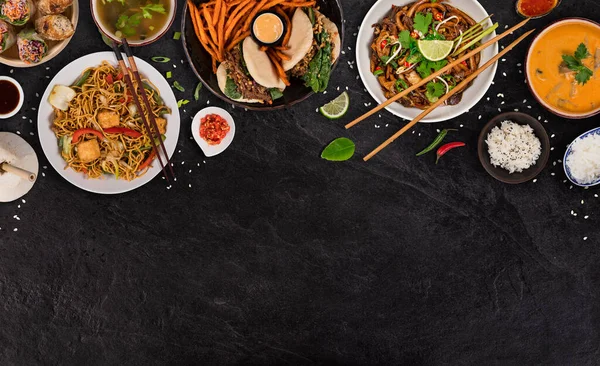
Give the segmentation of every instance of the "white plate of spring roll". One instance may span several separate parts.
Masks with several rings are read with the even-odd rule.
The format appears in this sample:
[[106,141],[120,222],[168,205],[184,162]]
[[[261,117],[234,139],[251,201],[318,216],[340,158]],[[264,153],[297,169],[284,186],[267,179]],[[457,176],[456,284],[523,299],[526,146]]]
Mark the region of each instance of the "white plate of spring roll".
[[0,63],[15,67],[31,67],[39,65],[50,60],[60,53],[68,44],[75,31],[79,16],[78,0],[0,0]]

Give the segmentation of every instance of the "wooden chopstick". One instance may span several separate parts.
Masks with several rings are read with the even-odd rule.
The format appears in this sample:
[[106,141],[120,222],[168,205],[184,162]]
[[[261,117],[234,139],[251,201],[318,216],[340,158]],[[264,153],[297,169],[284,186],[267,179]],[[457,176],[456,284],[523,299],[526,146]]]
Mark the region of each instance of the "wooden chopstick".
[[403,97],[449,70],[461,62],[466,60],[475,55],[484,49],[504,38],[527,23],[530,19],[529,17],[501,34],[486,42],[470,52],[452,62],[436,72],[421,80],[421,82],[411,86],[398,94],[380,104],[371,110],[346,125],[345,128],[348,129],[374,114]]
[[21,168],[17,167],[6,162],[2,162],[4,163],[0,163],[0,172],[4,171],[5,173],[9,174],[13,174],[21,178],[30,182],[34,182],[36,179],[36,174]]
[[[124,79],[132,95],[132,98],[140,114],[144,126],[148,132],[151,142],[152,148],[160,163],[163,174],[168,183],[169,179],[165,166],[159,153],[158,147],[155,143],[155,136],[153,136],[152,131],[148,122],[145,115],[139,100],[139,97],[132,81],[127,67],[117,44],[114,40],[112,43],[112,47],[119,64],[120,69],[124,76]],[[156,129],[159,141],[163,141],[162,140]],[[147,113],[151,114],[149,108]]]
[[[162,151],[168,167],[172,177],[174,178],[175,176],[172,166],[169,161],[169,157],[160,134],[154,115],[151,112],[151,107],[142,81],[132,52],[126,38],[122,38],[122,44],[125,52],[132,72],[137,82],[140,94],[147,110],[150,124],[146,126],[151,137],[153,136],[149,127],[152,127],[155,131]],[[157,155],[162,166],[162,162],[160,159],[160,155],[157,150]],[[139,114],[143,114],[141,108]]]
[[430,113],[437,107],[446,101],[450,97],[463,89],[482,72],[494,64],[499,59],[511,50],[529,35],[536,30],[532,29],[521,36],[487,62],[475,72],[466,78],[448,93],[443,96],[409,123],[362,159],[367,161],[391,143]]

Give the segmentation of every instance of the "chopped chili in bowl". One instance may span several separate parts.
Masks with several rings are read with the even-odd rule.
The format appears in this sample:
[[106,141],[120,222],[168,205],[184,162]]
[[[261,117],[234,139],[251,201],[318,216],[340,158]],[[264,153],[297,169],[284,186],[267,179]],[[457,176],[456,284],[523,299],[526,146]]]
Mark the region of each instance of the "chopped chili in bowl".
[[224,138],[230,130],[230,127],[226,120],[217,114],[209,114],[201,119],[200,128],[200,137],[204,139],[209,145],[217,145],[221,143]]

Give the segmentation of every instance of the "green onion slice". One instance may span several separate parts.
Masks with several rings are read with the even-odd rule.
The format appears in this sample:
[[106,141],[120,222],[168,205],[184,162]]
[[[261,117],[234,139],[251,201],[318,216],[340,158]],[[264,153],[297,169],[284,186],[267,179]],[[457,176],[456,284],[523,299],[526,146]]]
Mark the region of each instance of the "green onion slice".
[[181,36],[181,33],[179,32],[175,32],[173,36],[174,41],[175,40],[179,40]]
[[180,91],[180,92],[184,92],[186,90],[177,82],[179,81],[174,81],[173,86],[172,84],[173,88],[174,88]]
[[151,58],[152,61],[160,63],[166,63],[170,61],[170,58],[161,56],[156,56]]
[[200,96],[200,92],[202,87],[202,83],[200,82],[199,82],[195,89],[194,94],[194,100],[198,101]]

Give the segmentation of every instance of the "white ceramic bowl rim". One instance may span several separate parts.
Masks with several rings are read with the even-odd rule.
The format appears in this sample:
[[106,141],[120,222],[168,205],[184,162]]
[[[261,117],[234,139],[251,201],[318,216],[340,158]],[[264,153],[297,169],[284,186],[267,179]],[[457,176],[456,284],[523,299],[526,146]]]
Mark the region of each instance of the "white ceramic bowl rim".
[[11,82],[17,87],[19,94],[19,101],[17,107],[11,112],[7,114],[0,114],[0,119],[7,119],[17,114],[20,110],[21,109],[24,102],[24,93],[22,87],[18,81],[8,76],[0,76],[0,80],[6,80]]
[[[173,23],[175,19],[177,6],[177,0],[171,0],[171,5],[170,10],[168,16],[168,20],[160,30],[156,32],[154,36],[147,38],[143,40],[136,40],[128,41],[129,44],[135,46],[140,46],[149,44],[157,40],[162,37],[166,33]],[[100,0],[90,0],[90,6],[93,20],[96,24],[100,30],[102,34],[114,41],[120,43],[121,39],[117,37],[114,33],[108,30],[104,24],[96,14],[96,5]]]
[[[372,25],[380,21],[391,9],[392,5],[401,7],[415,1],[413,0],[378,0],[365,15],[358,34],[356,46],[356,57],[358,71],[365,87],[370,94],[378,103],[383,103],[386,99],[376,78],[370,71],[370,45],[373,38]],[[469,111],[473,107],[483,98],[493,81],[498,63],[496,62],[476,78],[468,89],[463,92],[461,103],[454,106],[443,106],[437,108],[420,122],[439,122],[449,120]],[[476,22],[490,15],[477,0],[449,0],[446,4],[456,7],[472,17]],[[419,109],[403,107],[400,103],[393,103],[385,109],[393,114],[408,120],[412,120],[423,111]],[[480,66],[482,65],[498,53],[498,44],[496,43],[481,52]],[[483,39],[484,42],[496,36],[495,31]],[[491,27],[492,21],[488,20],[487,25]]]
[[565,154],[563,158],[563,167],[566,175],[569,180],[574,184],[583,187],[590,187],[595,186],[600,184],[600,178],[593,182],[585,184],[577,182],[571,174],[570,169],[568,166],[567,161],[568,156],[572,153],[572,147],[575,142],[579,140],[594,134],[600,135],[600,127],[588,131],[575,138],[567,148]]
[[600,30],[600,24],[588,19],[575,17],[569,17],[552,23],[542,30],[532,41],[526,56],[525,70],[529,88],[538,102],[551,112],[562,117],[578,119],[590,117],[600,112],[600,106],[593,110],[587,112],[573,113],[563,110],[549,104],[542,98],[538,94],[534,89],[531,83],[531,77],[529,71],[529,58],[536,44],[542,37],[545,34],[556,27],[564,25],[568,23],[585,23],[597,28]]

